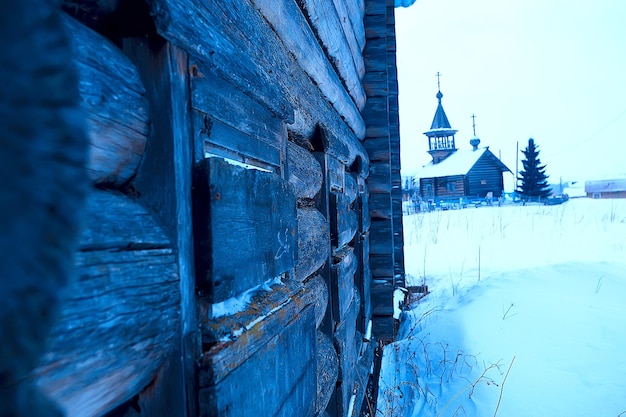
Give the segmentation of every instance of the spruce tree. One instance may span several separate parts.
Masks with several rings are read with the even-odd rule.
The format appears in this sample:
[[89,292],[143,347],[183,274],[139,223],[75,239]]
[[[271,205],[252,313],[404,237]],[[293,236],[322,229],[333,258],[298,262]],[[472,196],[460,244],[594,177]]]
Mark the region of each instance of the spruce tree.
[[538,148],[535,144],[534,139],[530,138],[528,141],[528,145],[522,152],[525,158],[522,160],[523,170],[521,170],[517,179],[522,181],[519,186],[517,192],[527,198],[544,198],[550,195],[551,192],[547,182],[548,177],[545,173],[546,165],[542,165],[538,156],[539,152]]

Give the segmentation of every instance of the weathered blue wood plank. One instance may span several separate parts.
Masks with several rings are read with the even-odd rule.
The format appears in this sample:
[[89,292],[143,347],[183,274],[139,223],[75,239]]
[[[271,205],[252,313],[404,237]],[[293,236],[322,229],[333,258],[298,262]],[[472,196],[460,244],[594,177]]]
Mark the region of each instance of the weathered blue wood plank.
[[[314,415],[317,390],[316,376],[317,372],[316,348],[317,342],[314,313],[312,306],[308,306],[294,316],[288,316],[277,314],[270,316],[267,320],[277,320],[283,325],[280,333],[273,337],[243,363],[215,385],[204,386],[200,391],[200,417],[214,416],[233,417],[264,416],[287,417],[297,416],[308,417]],[[212,371],[210,367],[202,370],[210,380]]]
[[333,255],[333,264],[331,270],[331,296],[334,320],[343,322],[346,318],[348,310],[355,297],[356,290],[355,287],[355,275],[358,265],[358,261],[352,247],[347,247]]
[[279,275],[295,266],[297,245],[296,199],[291,186],[277,175],[232,165],[219,158],[209,158],[199,162],[194,169],[194,228],[196,267],[198,285],[207,291],[212,302],[223,301]]

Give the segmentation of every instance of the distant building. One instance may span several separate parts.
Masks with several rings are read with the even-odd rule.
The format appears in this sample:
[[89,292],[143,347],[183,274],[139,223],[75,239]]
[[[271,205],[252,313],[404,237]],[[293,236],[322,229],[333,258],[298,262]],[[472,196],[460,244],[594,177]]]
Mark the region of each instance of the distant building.
[[503,172],[512,172],[486,147],[479,147],[480,139],[476,137],[474,124],[474,136],[470,141],[472,149],[460,150],[456,148],[455,139],[456,130],[452,128],[443,108],[441,100],[443,96],[439,88],[437,95],[438,104],[430,130],[424,133],[427,137],[429,142],[429,153],[433,160],[421,169],[416,176],[419,180],[419,194],[421,198],[429,200],[436,200],[465,197],[472,198],[498,197],[502,195],[504,187],[503,178]]
[[626,198],[626,177],[621,179],[613,179],[603,180],[585,181],[585,192],[587,197],[596,199],[613,198]]

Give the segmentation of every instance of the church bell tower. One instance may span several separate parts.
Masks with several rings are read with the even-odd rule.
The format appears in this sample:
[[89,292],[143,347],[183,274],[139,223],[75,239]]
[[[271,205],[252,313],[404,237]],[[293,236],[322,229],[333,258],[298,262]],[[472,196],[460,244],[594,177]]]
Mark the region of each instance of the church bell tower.
[[436,96],[438,100],[438,105],[429,131],[423,133],[428,137],[429,143],[429,153],[433,160],[433,165],[442,161],[452,154],[457,151],[455,144],[455,134],[458,132],[452,128],[444,110],[442,104],[442,99],[443,95],[440,90],[440,73],[437,71],[438,85],[438,92]]

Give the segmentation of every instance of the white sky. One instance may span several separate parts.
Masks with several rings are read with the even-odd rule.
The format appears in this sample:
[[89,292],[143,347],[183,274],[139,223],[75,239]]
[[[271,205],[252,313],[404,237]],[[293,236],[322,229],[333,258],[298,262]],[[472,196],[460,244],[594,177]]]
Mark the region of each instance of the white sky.
[[[531,136],[539,146],[541,161],[546,164],[550,182],[591,179],[626,174],[626,0],[529,0],[521,1],[499,0],[418,0],[412,7],[396,9],[397,52],[398,56],[402,175],[410,175],[430,160],[426,138],[422,133],[429,129],[436,108],[437,72],[441,72],[441,87],[444,107],[453,128],[457,129],[456,144],[459,149],[470,148],[469,140],[472,136],[472,113],[476,114],[476,132],[481,141],[515,173],[516,141],[522,150]],[[506,175],[505,188],[512,188],[513,175]]]

